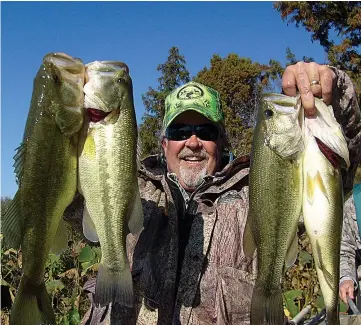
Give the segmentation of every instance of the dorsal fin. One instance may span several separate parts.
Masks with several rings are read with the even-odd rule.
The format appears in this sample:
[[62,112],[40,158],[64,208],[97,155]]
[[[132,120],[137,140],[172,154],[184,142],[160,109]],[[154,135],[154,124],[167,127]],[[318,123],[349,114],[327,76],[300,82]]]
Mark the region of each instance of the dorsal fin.
[[15,149],[16,153],[13,158],[14,159],[14,163],[13,165],[16,176],[16,180],[17,184],[20,184],[23,173],[23,168],[25,156],[26,148],[26,144],[24,141],[19,147]]

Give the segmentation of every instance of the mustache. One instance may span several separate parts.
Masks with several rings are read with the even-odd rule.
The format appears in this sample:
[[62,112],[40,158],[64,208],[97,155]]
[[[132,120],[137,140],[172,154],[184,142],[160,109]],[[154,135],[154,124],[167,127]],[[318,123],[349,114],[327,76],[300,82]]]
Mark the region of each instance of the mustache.
[[180,159],[183,159],[191,157],[195,157],[204,159],[208,158],[208,153],[203,149],[200,151],[193,151],[188,148],[184,148],[178,155],[179,160]]

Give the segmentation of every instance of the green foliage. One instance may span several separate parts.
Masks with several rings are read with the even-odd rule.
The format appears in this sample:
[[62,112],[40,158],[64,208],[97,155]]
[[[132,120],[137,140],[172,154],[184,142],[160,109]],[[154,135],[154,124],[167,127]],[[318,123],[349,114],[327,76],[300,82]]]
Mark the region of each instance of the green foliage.
[[[299,230],[299,252],[297,260],[293,266],[286,270],[283,280],[283,291],[284,305],[289,318],[293,318],[305,307],[310,304],[311,306],[311,316],[314,316],[322,310],[325,306],[316,271],[313,258],[312,250],[309,239],[303,228]],[[340,312],[342,313],[347,311],[347,305],[340,301]]]
[[159,141],[161,128],[164,115],[164,104],[166,96],[173,90],[182,84],[187,82],[190,80],[188,71],[186,68],[186,62],[184,56],[179,53],[179,49],[176,47],[172,47],[169,51],[169,55],[167,61],[163,64],[159,64],[156,71],[160,71],[161,75],[158,79],[159,84],[156,90],[151,87],[150,86],[148,92],[141,96],[145,107],[145,113],[142,119],[142,123],[139,128],[139,136],[141,144],[142,157],[159,152]]
[[[318,281],[317,275],[312,255],[312,251],[310,243],[306,233],[303,233],[299,238],[299,255],[294,265],[287,270],[284,276],[283,286],[284,290],[284,296],[286,300],[285,305],[290,306],[291,310],[287,308],[290,313],[290,317],[293,317],[306,306],[311,303],[312,309],[311,315],[315,315],[319,310],[321,301],[319,298],[321,295],[320,287]],[[297,297],[293,297],[288,292],[294,292],[292,291],[302,292]],[[291,302],[289,296],[293,298]]]
[[86,274],[87,270],[90,270],[97,271],[101,257],[101,251],[100,247],[96,247],[84,246],[80,252],[78,259],[81,264],[82,271],[82,275]]
[[299,312],[299,309],[298,302],[302,297],[302,291],[300,290],[290,290],[284,293],[284,300],[286,309],[289,311],[290,315],[292,318],[296,316]]
[[160,145],[159,140],[160,134],[159,134],[161,118],[145,113],[142,119],[143,123],[139,127],[139,134],[141,142],[141,153],[143,158],[149,155],[153,155],[159,153]]
[[286,49],[286,57],[287,61],[286,66],[292,65],[295,64],[300,61],[309,62],[314,62],[314,59],[311,57],[303,56],[302,59],[297,59],[295,55],[288,46]]
[[263,86],[265,91],[272,92],[279,92],[282,87],[281,80],[282,75],[285,69],[281,64],[279,61],[271,59],[268,66],[266,65],[262,65],[263,73],[261,76],[261,83]]
[[328,56],[329,63],[347,72],[353,80],[356,87],[356,91],[361,95],[361,55],[360,51],[361,39],[361,1],[343,2],[322,1],[312,2],[305,1],[295,2],[281,1],[274,3],[274,7],[280,12],[283,20],[288,19],[288,23],[295,23],[298,28],[301,25],[310,33],[313,41],[316,40],[320,42]]
[[[82,318],[90,306],[90,302],[82,290],[83,286],[88,279],[96,276],[101,255],[100,247],[87,245],[82,241],[74,240],[79,236],[69,229],[69,247],[59,255],[53,254],[49,254],[45,267],[45,284],[53,305],[58,325],[79,325]],[[22,256],[22,251],[6,247],[2,241],[1,250],[1,270],[2,278],[1,283],[3,292],[2,296],[9,296],[8,301],[2,301],[1,319],[1,323],[8,324],[11,306],[14,300],[21,278]]]
[[222,106],[225,116],[225,126],[227,131],[231,149],[236,156],[250,152],[252,137],[253,118],[260,96],[262,89],[262,85],[261,81],[265,78],[265,67],[253,62],[248,58],[241,58],[236,54],[233,53],[222,59],[219,55],[213,55],[210,61],[210,68],[205,67],[198,73],[194,79],[196,81],[211,87],[218,91],[220,94]]

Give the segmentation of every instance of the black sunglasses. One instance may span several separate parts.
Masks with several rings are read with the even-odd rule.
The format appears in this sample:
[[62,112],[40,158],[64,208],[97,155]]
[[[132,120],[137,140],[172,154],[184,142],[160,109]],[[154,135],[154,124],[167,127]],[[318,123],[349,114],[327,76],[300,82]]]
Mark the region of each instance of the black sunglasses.
[[176,141],[180,141],[189,139],[194,133],[199,139],[207,141],[214,141],[218,140],[219,136],[219,130],[216,125],[208,123],[204,124],[197,125],[179,124],[171,124],[166,130],[165,137],[170,140]]

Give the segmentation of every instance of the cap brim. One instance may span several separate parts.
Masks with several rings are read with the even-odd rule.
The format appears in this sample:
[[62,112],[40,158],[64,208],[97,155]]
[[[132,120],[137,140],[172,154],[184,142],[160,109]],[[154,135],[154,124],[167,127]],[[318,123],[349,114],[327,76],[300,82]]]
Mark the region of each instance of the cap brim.
[[206,114],[204,111],[204,107],[199,106],[199,107],[195,105],[190,105],[192,106],[185,106],[181,108],[183,109],[178,110],[176,114],[169,120],[165,126],[165,129],[181,114],[187,111],[194,111],[202,115],[212,122],[215,123],[220,123],[223,121],[214,119],[211,114]]

